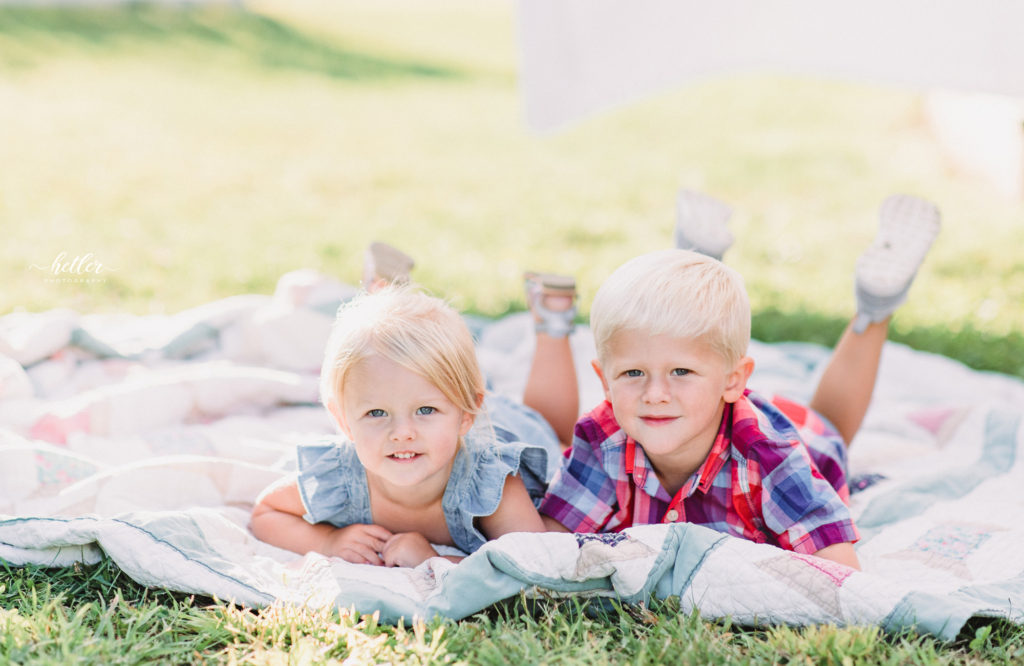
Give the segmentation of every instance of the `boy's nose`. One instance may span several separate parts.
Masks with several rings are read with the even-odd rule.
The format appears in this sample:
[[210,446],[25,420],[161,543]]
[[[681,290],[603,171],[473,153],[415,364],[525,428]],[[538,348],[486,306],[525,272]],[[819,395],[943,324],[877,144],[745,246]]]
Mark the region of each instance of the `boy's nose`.
[[648,403],[658,403],[666,401],[668,397],[667,383],[657,378],[652,378],[646,383],[643,395],[643,400]]

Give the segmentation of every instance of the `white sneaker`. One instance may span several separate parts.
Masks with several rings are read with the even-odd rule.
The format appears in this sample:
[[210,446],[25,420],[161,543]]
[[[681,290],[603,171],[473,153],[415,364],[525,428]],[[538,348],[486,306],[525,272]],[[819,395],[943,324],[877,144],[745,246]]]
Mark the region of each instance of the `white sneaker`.
[[680,249],[692,250],[720,260],[726,251],[735,241],[726,224],[732,214],[732,209],[726,204],[708,195],[691,190],[682,189],[678,192],[676,200],[676,222],[674,236],[674,246]]
[[906,300],[908,292],[918,270],[940,230],[940,215],[936,206],[929,201],[908,195],[897,194],[885,199],[879,208],[879,230],[873,242],[857,260],[855,272],[855,291],[858,309],[853,330],[860,332],[870,323],[882,321]]

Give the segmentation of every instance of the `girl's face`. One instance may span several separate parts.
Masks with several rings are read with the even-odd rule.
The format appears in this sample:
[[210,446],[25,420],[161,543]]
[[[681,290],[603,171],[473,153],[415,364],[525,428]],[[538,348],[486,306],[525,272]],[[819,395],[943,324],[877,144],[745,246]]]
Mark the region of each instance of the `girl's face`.
[[448,400],[439,389],[424,377],[376,354],[364,359],[351,368],[344,383],[339,411],[332,410],[342,429],[355,444],[357,455],[368,474],[397,487],[407,487],[434,482],[442,489],[447,482],[460,437],[468,432],[473,422],[473,415],[463,411]]

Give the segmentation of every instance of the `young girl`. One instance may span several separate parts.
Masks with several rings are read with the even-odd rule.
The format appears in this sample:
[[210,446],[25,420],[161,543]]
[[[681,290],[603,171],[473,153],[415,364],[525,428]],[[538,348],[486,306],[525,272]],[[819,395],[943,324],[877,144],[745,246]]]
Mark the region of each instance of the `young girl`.
[[[485,383],[477,362],[472,337],[461,317],[442,301],[407,286],[387,286],[357,297],[341,308],[325,356],[321,380],[322,400],[346,438],[298,448],[298,474],[264,490],[253,509],[251,527],[258,539],[300,553],[314,551],[356,563],[391,566],[414,566],[438,554],[433,544],[451,546],[470,554],[486,541],[514,531],[545,531],[535,505],[545,493],[547,454],[544,449],[514,441],[515,435],[504,428],[473,426],[483,411]],[[502,412],[516,407],[505,403]]]

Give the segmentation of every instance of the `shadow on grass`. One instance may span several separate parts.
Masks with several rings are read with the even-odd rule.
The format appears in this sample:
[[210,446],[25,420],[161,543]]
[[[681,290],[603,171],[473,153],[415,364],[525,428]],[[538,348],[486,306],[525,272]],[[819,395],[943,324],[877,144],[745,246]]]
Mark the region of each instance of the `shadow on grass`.
[[141,49],[164,48],[178,52],[184,49],[196,51],[205,59],[219,55],[241,60],[254,66],[271,70],[297,70],[333,78],[358,80],[406,77],[455,77],[463,74],[455,70],[416,62],[376,56],[347,48],[327,37],[309,33],[271,17],[229,6],[155,6],[143,3],[132,3],[127,5],[82,7],[0,7],[0,64],[17,68],[31,68],[37,61],[25,56],[26,49],[5,49],[5,41],[40,53],[37,59],[45,58],[52,45],[59,54],[74,49],[95,53],[118,55],[135,53]]
[[176,604],[199,608],[209,606],[215,603],[214,599],[200,595],[181,593],[159,588],[149,588],[133,580],[108,558],[104,557],[99,563],[90,565],[77,564],[67,567],[50,568],[32,564],[14,566],[0,560],[0,608],[14,608],[27,612],[33,600],[46,600],[59,596],[63,597],[69,606],[111,598],[118,592],[129,605],[150,601],[170,605]]
[[[918,350],[940,354],[955,359],[977,370],[995,371],[1024,378],[1024,336],[1016,332],[1003,336],[997,336],[968,326],[955,330],[937,326],[906,328],[900,326],[897,319],[890,331],[889,340],[901,343]],[[812,342],[831,347],[836,343],[849,320],[805,312],[784,312],[774,308],[753,313],[752,337],[765,343],[795,341]]]

